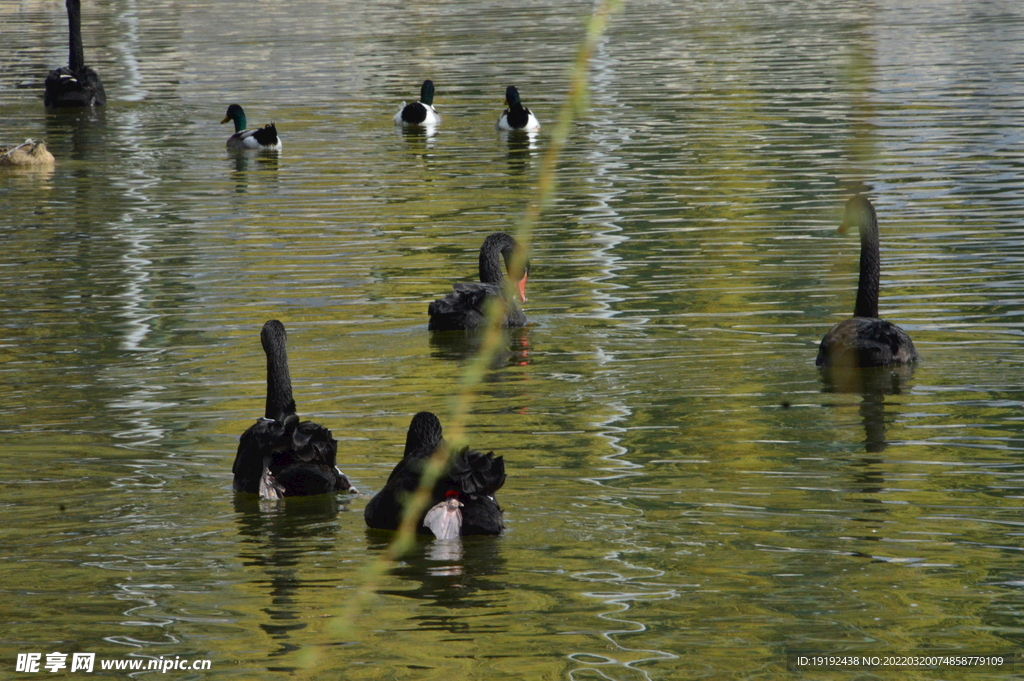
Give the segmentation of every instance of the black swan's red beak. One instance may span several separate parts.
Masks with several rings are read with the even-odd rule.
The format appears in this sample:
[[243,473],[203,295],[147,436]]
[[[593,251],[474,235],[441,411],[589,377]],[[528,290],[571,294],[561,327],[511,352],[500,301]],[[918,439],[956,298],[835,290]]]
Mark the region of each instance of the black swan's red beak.
[[528,273],[524,273],[523,277],[518,283],[517,288],[518,286],[519,295],[522,302],[526,302],[527,300],[526,293],[525,293],[528,275]]

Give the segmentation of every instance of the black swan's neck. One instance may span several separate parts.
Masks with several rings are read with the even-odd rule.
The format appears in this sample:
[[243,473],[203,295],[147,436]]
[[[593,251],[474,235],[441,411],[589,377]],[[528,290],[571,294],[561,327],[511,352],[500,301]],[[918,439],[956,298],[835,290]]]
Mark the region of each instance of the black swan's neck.
[[877,318],[880,280],[880,261],[879,232],[876,214],[869,202],[867,214],[861,217],[860,226],[861,245],[860,266],[860,274],[854,316],[860,317]]
[[85,66],[84,53],[81,30],[81,15],[80,0],[67,0],[66,4],[69,22],[69,69],[73,72],[78,72]]
[[500,286],[504,279],[504,271],[508,268],[515,250],[516,242],[512,237],[504,233],[496,233],[488,236],[481,248],[479,256],[479,273],[481,282]]
[[265,417],[283,422],[286,417],[296,413],[296,405],[293,398],[286,349],[286,333],[283,325],[274,319],[265,324],[261,333],[261,341],[267,357],[267,393],[265,411]]
[[425,456],[431,455],[443,439],[442,427],[438,418],[432,412],[419,412],[413,418],[407,433],[407,437],[403,457],[406,457],[413,453]]

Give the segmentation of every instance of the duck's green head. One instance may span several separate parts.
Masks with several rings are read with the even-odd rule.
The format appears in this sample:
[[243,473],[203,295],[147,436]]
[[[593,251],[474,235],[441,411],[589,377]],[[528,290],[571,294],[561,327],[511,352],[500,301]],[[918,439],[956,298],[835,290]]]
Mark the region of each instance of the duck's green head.
[[508,86],[506,90],[505,101],[506,106],[521,105],[520,96],[516,87],[514,86]]
[[432,81],[428,79],[423,82],[421,89],[420,102],[427,105],[432,105],[434,96],[434,85]]
[[228,108],[225,116],[221,123],[226,123],[230,121],[234,121],[235,129],[236,133],[245,130],[246,126],[246,116],[241,106],[237,104],[231,104]]

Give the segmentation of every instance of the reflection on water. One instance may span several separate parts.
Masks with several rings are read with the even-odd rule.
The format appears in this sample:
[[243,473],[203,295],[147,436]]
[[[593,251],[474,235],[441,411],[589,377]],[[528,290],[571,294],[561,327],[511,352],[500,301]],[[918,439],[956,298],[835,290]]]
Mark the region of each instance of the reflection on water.
[[[429,608],[413,619],[418,627],[468,633],[473,631],[472,625],[456,613],[446,612],[452,610],[486,609],[489,602],[501,598],[507,579],[507,562],[502,555],[501,540],[493,537],[474,537],[453,540],[419,539],[415,547],[390,572],[395,577],[394,586],[379,589],[378,593],[423,601]],[[372,549],[381,548],[391,539],[390,534],[367,531],[367,537]]]
[[509,172],[514,175],[522,175],[531,170],[533,157],[538,151],[538,141],[539,133],[535,131],[508,131],[498,134],[506,140],[508,148],[507,163]]
[[[859,395],[860,399],[858,410],[863,426],[864,435],[863,446],[867,456],[851,454],[849,462],[852,499],[861,506],[853,521],[861,524],[855,532],[859,541],[880,542],[886,538],[884,523],[890,518],[884,497],[888,491],[886,476],[889,461],[880,456],[888,446],[886,438],[886,396],[899,396],[904,388],[910,390],[913,365],[902,364],[889,367],[860,368],[835,366],[822,370],[823,391],[827,393]],[[857,557],[874,559],[876,552],[854,551]]]
[[[429,333],[429,342],[433,357],[439,360],[463,362],[470,360],[479,352],[484,335],[477,331],[444,331]],[[530,327],[515,327],[502,330],[503,339],[491,362],[491,368],[496,369],[506,366],[517,366],[524,367],[530,365]]]
[[436,140],[433,139],[437,133],[439,126],[435,125],[424,125],[422,126],[395,126],[395,130],[405,142],[408,148],[415,155],[421,156],[434,147]]
[[[284,656],[301,648],[293,639],[293,634],[307,627],[302,602],[295,597],[303,589],[317,586],[303,579],[301,565],[311,548],[319,546],[321,550],[330,550],[338,541],[336,518],[339,503],[336,495],[319,495],[311,497],[294,497],[268,507],[256,495],[236,494],[234,501],[238,531],[241,538],[238,557],[244,566],[256,566],[264,576],[259,581],[267,591],[268,604],[261,609],[267,618],[257,625],[272,639],[276,647],[267,653],[271,658]],[[296,671],[297,667],[273,666],[278,671]]]
[[47,181],[51,178],[54,172],[54,164],[28,164],[24,165],[0,165],[0,172],[4,177],[4,182],[11,190],[23,193],[52,187]]
[[[615,18],[592,63],[591,113],[575,123],[559,169],[559,195],[536,230],[528,328],[511,330],[474,404],[469,441],[506,457],[505,536],[450,544],[425,541],[391,573],[343,646],[329,631],[386,539],[366,533],[361,510],[398,460],[409,415],[425,408],[443,414],[478,341],[473,335],[427,333],[425,307],[476,267],[478,243],[494,230],[512,231],[531,200],[547,135],[495,134],[496,92],[514,78],[538,111],[558,111],[588,2],[528,2],[498,16],[488,2],[393,4],[270,3],[239,24],[237,6],[160,1],[84,5],[87,55],[104,79],[111,105],[94,111],[45,111],[39,95],[46,72],[67,58],[63,3],[0,4],[6,60],[0,76],[4,142],[41,137],[57,159],[52,173],[0,173],[0,282],[6,292],[0,323],[0,427],[9,464],[0,474],[6,553],[0,572],[9,609],[3,654],[70,647],[119,655],[210,655],[219,675],[271,679],[313,663],[317,673],[354,678],[678,678],[772,674],[788,647],[873,654],[881,641],[908,654],[931,645],[981,651],[1020,647],[1020,494],[1024,269],[1020,167],[1024,10],[1006,3],[806,3],[800,6],[758,2],[630,4]],[[266,375],[251,332],[272,317],[289,327],[299,409],[332,426],[341,465],[368,495],[261,507],[230,492],[230,467],[239,434],[257,415]],[[829,376],[812,365],[820,333],[848,314],[857,280],[857,242],[833,237],[844,200],[859,186],[884,214],[882,308],[914,337],[924,360],[912,369]],[[276,113],[286,145],[280,155],[226,155],[220,118],[230,100]],[[444,84],[444,125],[433,130],[395,128],[394,107],[425,72]]]
[[858,394],[862,396],[859,411],[863,422],[865,451],[869,453],[882,453],[886,448],[885,395],[898,396],[905,390],[912,390],[911,380],[914,369],[914,364],[901,364],[885,367],[862,368],[852,367],[829,367],[822,370],[823,392],[833,393]]
[[658,590],[655,586],[665,574],[634,565],[623,554],[609,557],[613,562],[608,571],[587,572],[575,574],[574,578],[591,586],[598,585],[605,586],[601,591],[584,591],[583,595],[599,601],[606,610],[599,615],[603,625],[600,635],[606,652],[572,652],[567,657],[581,666],[570,671],[570,679],[598,678],[611,679],[652,679],[645,667],[656,662],[678,659],[678,655],[667,651],[635,647],[640,635],[647,631],[647,623],[630,618],[631,611],[644,604],[669,602],[680,597],[679,591],[672,588]]
[[250,184],[257,193],[270,191],[280,186],[278,170],[279,162],[279,152],[233,152],[229,151],[227,155],[233,166],[233,172],[231,176],[234,181],[236,194],[246,194],[250,192]]
[[463,574],[463,569],[459,562],[463,556],[463,550],[460,538],[442,540],[438,539],[434,541],[427,555],[429,560],[445,564],[440,566],[428,569],[431,574],[437,576],[457,576]]

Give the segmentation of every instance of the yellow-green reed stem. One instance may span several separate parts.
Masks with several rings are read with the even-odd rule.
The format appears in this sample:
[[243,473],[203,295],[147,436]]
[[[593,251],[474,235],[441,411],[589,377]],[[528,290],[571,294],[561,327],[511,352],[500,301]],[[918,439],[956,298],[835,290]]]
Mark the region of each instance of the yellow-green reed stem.
[[[336,623],[338,630],[351,632],[356,617],[377,589],[378,582],[392,564],[414,545],[419,519],[430,502],[433,486],[446,469],[452,452],[457,452],[464,446],[465,430],[476,391],[504,339],[503,324],[507,304],[500,298],[494,298],[489,305],[480,349],[466,369],[452,402],[451,414],[445,427],[446,440],[432,455],[423,473],[419,486],[406,505],[400,526],[387,550],[364,568],[360,585],[348,602],[348,607]],[[543,210],[550,205],[555,195],[557,162],[567,142],[574,120],[585,110],[587,98],[587,78],[590,61],[612,14],[621,4],[621,0],[604,0],[597,5],[587,24],[585,37],[571,69],[567,96],[554,126],[550,143],[542,158],[538,174],[537,199],[528,205],[515,234],[519,246],[510,264],[510,279],[519,281],[529,254],[532,232]]]
[[[557,162],[566,144],[575,119],[584,112],[587,99],[588,69],[594,52],[606,28],[610,16],[622,3],[618,0],[606,0],[598,5],[588,22],[585,37],[571,69],[567,97],[560,111],[553,130],[551,141],[543,155],[538,175],[537,199],[529,204],[514,235],[520,247],[515,253],[509,267],[510,279],[518,281],[529,256],[533,230],[543,210],[551,205],[557,189]],[[462,446],[465,424],[468,418],[476,388],[481,382],[503,340],[502,322],[506,312],[504,300],[494,298],[487,315],[486,326],[480,349],[467,368],[460,383],[460,390],[454,397],[452,416],[446,428],[446,434],[452,443],[453,451]]]

